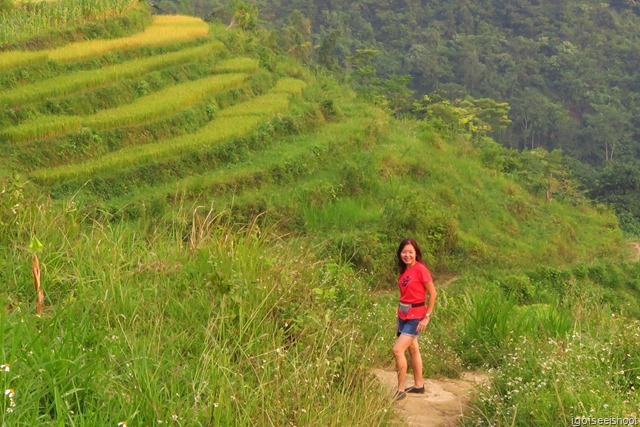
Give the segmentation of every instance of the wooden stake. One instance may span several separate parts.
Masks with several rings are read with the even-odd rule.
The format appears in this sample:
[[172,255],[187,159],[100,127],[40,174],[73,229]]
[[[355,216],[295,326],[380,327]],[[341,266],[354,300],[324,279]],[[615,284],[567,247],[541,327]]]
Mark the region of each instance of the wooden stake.
[[36,253],[35,255],[34,253],[32,263],[32,272],[34,280],[34,285],[36,293],[36,314],[40,315],[42,313],[44,305],[44,296],[43,291],[41,286],[41,282],[39,260]]

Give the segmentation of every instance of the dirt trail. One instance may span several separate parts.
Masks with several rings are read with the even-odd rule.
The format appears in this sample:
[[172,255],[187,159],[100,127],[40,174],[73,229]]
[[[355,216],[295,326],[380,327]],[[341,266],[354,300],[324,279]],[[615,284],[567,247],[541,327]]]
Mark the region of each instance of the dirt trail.
[[[477,386],[487,381],[487,377],[477,373],[464,373],[461,379],[457,380],[451,379],[425,380],[426,394],[408,394],[406,398],[394,404],[394,408],[402,424],[411,427],[450,427],[458,425],[460,417],[467,411],[470,398]],[[391,398],[397,389],[397,379],[395,371],[376,369],[373,371]],[[411,385],[408,380],[407,386]]]
[[640,243],[638,242],[631,242],[629,243],[630,249],[631,247],[634,252],[633,253],[633,259],[636,261],[640,261]]

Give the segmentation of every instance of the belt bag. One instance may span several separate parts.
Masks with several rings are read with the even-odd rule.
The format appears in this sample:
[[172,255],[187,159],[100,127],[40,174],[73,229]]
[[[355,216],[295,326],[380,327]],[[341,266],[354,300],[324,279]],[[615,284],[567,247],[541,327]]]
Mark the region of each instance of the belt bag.
[[424,306],[425,302],[418,303],[414,304],[400,302],[399,305],[399,311],[404,314],[407,314],[411,308]]

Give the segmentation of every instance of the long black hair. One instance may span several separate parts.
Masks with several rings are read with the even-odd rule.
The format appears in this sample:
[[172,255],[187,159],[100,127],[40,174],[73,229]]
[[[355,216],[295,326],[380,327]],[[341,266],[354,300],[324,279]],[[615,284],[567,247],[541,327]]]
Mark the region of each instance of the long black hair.
[[415,250],[416,254],[416,262],[422,262],[422,255],[421,250],[419,246],[415,240],[411,238],[407,238],[402,241],[399,246],[397,252],[397,262],[400,275],[405,272],[407,268],[406,264],[402,260],[401,253],[405,246],[409,244],[413,246]]

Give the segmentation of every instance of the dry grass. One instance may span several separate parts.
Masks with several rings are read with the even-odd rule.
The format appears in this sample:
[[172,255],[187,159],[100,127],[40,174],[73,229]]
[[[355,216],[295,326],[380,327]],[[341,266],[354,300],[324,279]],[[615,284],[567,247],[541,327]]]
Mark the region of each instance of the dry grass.
[[143,46],[161,45],[199,38],[206,36],[209,32],[209,25],[199,18],[184,16],[156,16],[153,23],[142,32],[131,36],[110,40],[95,40],[70,44],[60,48],[47,51],[50,59],[61,62],[69,62],[97,56],[114,51],[130,49]]
[[157,46],[205,37],[209,32],[209,25],[199,18],[177,15],[175,16],[158,16],[154,18],[154,22],[142,32],[126,37],[107,40],[93,40],[69,44],[63,47],[48,50],[36,51],[9,51],[0,53],[0,71],[16,68],[50,60],[61,62],[71,62],[99,56],[110,52],[131,49],[144,46]]

